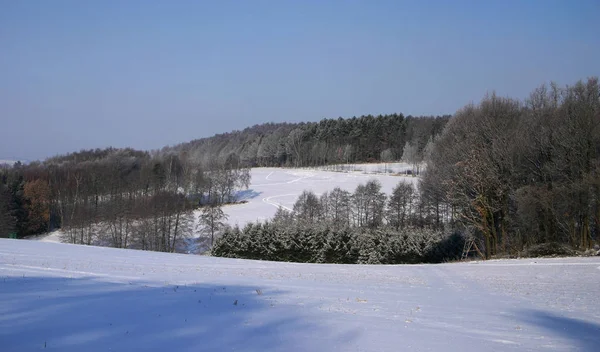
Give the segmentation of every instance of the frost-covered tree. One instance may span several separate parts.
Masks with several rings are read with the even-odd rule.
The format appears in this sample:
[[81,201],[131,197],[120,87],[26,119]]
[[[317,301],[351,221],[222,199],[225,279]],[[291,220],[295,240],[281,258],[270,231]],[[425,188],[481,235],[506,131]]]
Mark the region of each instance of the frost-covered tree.
[[393,189],[392,195],[391,193],[387,206],[387,216],[388,224],[397,230],[400,228],[405,226],[407,219],[410,214],[414,198],[415,191],[413,186],[413,184],[402,181]]
[[277,210],[275,214],[272,219],[272,222],[278,225],[290,227],[293,223],[293,215],[291,212],[284,208],[280,206]]
[[381,190],[381,184],[378,180],[374,179],[368,181],[365,186],[365,189],[367,197],[366,199],[367,201],[366,207],[368,214],[365,218],[366,220],[366,226],[373,228],[377,228],[383,224],[385,203],[387,198],[385,194]]
[[318,221],[321,216],[322,212],[321,204],[318,197],[311,191],[303,191],[299,197],[294,205],[293,209],[293,213],[295,218],[300,221],[309,222]]
[[343,190],[339,187],[336,187],[328,194],[327,213],[330,220],[335,228],[346,227],[350,225],[351,206],[351,195],[349,191]]
[[386,196],[381,190],[381,185],[379,181],[375,180],[370,180],[364,185],[358,185],[352,197],[353,203],[353,209],[356,227],[366,227],[375,228],[381,226],[383,222]]
[[203,233],[210,235],[211,241],[211,247],[213,246],[215,233],[222,229],[225,225],[224,221],[229,217],[223,212],[222,207],[215,204],[204,207],[202,210],[202,212],[199,218],[199,224],[201,227]]
[[381,152],[380,159],[383,163],[384,161],[385,169],[385,173],[387,173],[387,163],[391,162],[394,158],[393,151],[389,148],[387,149],[386,149]]
[[402,160],[412,165],[412,170],[413,174],[419,174],[419,167],[422,160],[422,156],[416,143],[406,142],[405,146],[403,151]]

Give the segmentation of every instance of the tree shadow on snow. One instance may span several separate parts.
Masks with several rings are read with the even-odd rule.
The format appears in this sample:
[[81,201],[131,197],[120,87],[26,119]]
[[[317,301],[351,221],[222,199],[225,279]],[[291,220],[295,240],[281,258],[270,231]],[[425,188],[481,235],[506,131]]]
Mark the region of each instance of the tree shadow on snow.
[[574,345],[578,347],[578,351],[600,351],[600,324],[553,314],[548,312],[536,310],[526,310],[528,311],[518,313],[519,318],[526,323],[540,327],[549,331],[556,336],[561,336],[572,341]]
[[[102,278],[12,277],[0,280],[0,344],[2,351],[27,351],[41,349],[59,351],[86,351],[103,350],[123,351],[144,350],[204,351],[260,351],[319,350],[319,344],[338,337],[328,335],[327,330],[308,319],[303,319],[297,308],[278,302],[279,292],[261,291],[258,287],[240,286],[227,286],[205,283],[180,286],[137,281],[119,283],[102,281]],[[348,337],[344,336],[344,343],[348,343]]]
[[248,190],[243,190],[239,191],[235,194],[235,198],[237,202],[243,201],[247,201],[255,198],[261,195],[264,192],[259,192],[253,189],[246,189]]

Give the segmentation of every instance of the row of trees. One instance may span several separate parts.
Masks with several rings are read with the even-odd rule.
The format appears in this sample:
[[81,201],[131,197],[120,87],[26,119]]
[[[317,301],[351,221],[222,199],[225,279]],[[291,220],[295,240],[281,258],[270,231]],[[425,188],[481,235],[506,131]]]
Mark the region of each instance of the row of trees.
[[[405,117],[401,114],[374,116],[370,115],[345,119],[325,119],[317,123],[306,123],[292,124],[288,123],[259,125],[233,132],[202,139],[179,145],[168,149],[195,155],[200,159],[210,156],[226,156],[233,153],[240,156],[240,161],[248,166],[291,166],[298,167],[327,165],[331,164],[398,160],[404,155],[415,163],[422,161],[427,143],[442,131],[450,116],[432,117]],[[409,149],[405,155],[405,146]]]
[[400,181],[389,196],[382,192],[380,183],[374,179],[358,186],[353,193],[338,187],[319,196],[310,191],[304,191],[296,201],[291,212],[280,207],[271,222],[251,224],[241,230],[237,228],[227,229],[217,241],[212,251],[213,255],[240,258],[323,263],[365,263],[378,264],[436,262],[459,259],[463,253],[465,238],[457,232],[451,233],[441,222],[437,223],[420,197],[412,183]]
[[332,228],[326,225],[300,226],[286,226],[276,222],[249,224],[243,229],[235,228],[226,230],[216,242],[211,253],[216,256],[235,258],[316,263],[367,264],[436,263],[459,259],[465,240],[460,234],[444,235],[440,232],[430,229],[413,228],[396,231],[390,228],[371,229],[351,228]]
[[295,203],[291,212],[280,207],[272,221],[291,226],[299,225],[304,226],[316,223],[325,224],[329,227],[337,229],[353,227],[376,229],[386,225],[397,230],[409,226],[422,226],[422,222],[417,218],[419,205],[413,183],[402,181],[394,188],[392,193],[389,197],[381,191],[381,185],[378,180],[373,179],[364,184],[358,185],[353,194],[336,186],[332,191],[323,193],[320,197],[310,191],[303,191]]
[[175,251],[184,239],[192,235],[197,221],[191,211],[201,205],[206,205],[212,208],[234,201],[237,190],[248,187],[250,180],[249,169],[243,168],[235,154],[219,161],[212,159],[205,163],[195,160],[184,154],[142,152],[129,149],[107,149],[76,153],[50,159],[42,163],[33,163],[26,166],[20,165],[0,171],[0,233],[6,234],[14,231],[21,237],[62,227],[66,242],[82,244],[98,244],[121,248],[137,248],[160,251]]

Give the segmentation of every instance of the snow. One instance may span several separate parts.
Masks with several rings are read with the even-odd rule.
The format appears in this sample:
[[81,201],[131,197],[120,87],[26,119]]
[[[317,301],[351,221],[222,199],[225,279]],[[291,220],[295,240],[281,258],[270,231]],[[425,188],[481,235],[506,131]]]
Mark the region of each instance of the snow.
[[[382,185],[382,191],[389,195],[397,184],[402,181],[412,183],[416,186],[418,178],[410,176],[397,176],[381,174],[366,174],[362,172],[348,172],[348,173],[310,169],[257,168],[251,170],[252,179],[249,189],[241,192],[238,196],[238,200],[247,201],[247,203],[224,206],[224,211],[228,216],[228,223],[233,226],[238,225],[242,227],[249,222],[262,221],[271,219],[279,206],[291,211],[298,196],[305,190],[310,190],[319,195],[332,190],[336,187],[353,192],[360,183],[364,184],[371,179],[378,179]],[[364,166],[378,167],[384,164],[365,164]]]
[[108,351],[154,350],[193,351],[431,351],[598,351],[600,344],[600,258],[575,258],[510,260],[434,265],[337,265],[280,263],[161,253],[32,241],[1,239],[0,244],[0,344],[2,351]]
[[60,230],[56,230],[51,232],[38,235],[27,236],[26,239],[29,240],[35,240],[43,242],[49,242],[60,243],[61,241],[61,237],[63,236],[63,232]]

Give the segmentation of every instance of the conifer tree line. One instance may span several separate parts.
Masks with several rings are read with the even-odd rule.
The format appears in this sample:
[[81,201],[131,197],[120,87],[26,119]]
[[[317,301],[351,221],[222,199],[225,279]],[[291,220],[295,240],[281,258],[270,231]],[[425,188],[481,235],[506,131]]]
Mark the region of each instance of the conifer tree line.
[[133,248],[170,252],[176,251],[193,233],[198,219],[194,218],[192,211],[199,206],[217,207],[235,200],[235,193],[242,188],[247,188],[250,182],[250,170],[241,166],[237,157],[233,154],[222,160],[213,159],[203,162],[191,159],[187,155],[163,152],[151,153],[129,149],[110,149],[84,151],[25,165],[17,164],[13,167],[0,171],[0,233],[5,235],[14,231],[21,237],[61,228],[65,237],[62,241],[78,244],[94,244],[122,248]]
[[541,244],[560,245],[583,251],[598,243],[600,232],[600,91],[598,79],[594,77],[571,86],[544,85],[536,89],[523,101],[490,94],[479,103],[467,105],[456,113],[433,143],[424,149],[423,156],[427,166],[415,190],[411,184],[400,183],[387,200],[375,181],[360,185],[353,194],[338,188],[319,197],[309,191],[302,193],[291,212],[280,209],[273,220],[265,224],[253,224],[241,229],[231,229],[216,243],[213,253],[222,256],[290,261],[355,263],[427,262],[453,259],[463,256],[466,242],[473,242],[483,257],[490,258],[499,255],[521,255],[524,251]]
[[380,182],[374,179],[358,186],[353,193],[337,187],[319,196],[309,190],[303,191],[290,211],[280,207],[272,220],[265,223],[252,223],[242,228],[230,228],[225,230],[212,249],[212,255],[237,258],[320,263],[371,264],[384,264],[438,262],[461,259],[465,238],[458,232],[452,232],[448,236],[448,227],[435,223],[420,203],[416,187],[410,182],[400,181],[389,196],[382,192]]

